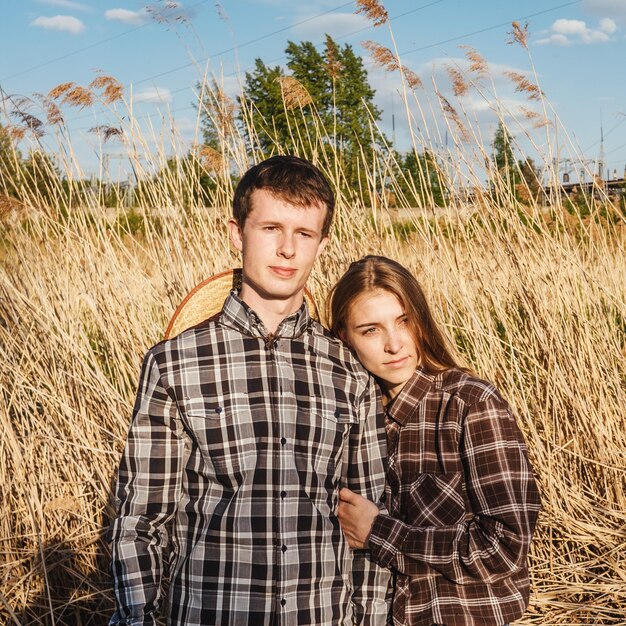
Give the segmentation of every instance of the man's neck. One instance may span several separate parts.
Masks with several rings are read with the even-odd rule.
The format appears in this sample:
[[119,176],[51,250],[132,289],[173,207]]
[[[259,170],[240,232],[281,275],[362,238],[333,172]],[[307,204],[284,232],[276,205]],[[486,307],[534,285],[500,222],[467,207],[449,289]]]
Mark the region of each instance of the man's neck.
[[244,283],[239,294],[240,299],[248,305],[258,316],[269,333],[275,333],[279,325],[284,319],[298,310],[302,304],[304,297],[303,291],[286,300],[280,299],[271,300],[263,297],[254,290]]

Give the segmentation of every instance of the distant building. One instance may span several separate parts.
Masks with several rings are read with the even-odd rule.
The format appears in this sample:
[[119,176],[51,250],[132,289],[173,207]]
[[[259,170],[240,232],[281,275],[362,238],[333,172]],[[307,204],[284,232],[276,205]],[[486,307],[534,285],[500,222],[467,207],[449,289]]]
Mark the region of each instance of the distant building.
[[[572,197],[578,194],[582,194],[586,196],[597,195],[603,192],[611,200],[619,200],[626,195],[626,178],[618,178],[610,180],[603,180],[596,177],[594,181],[562,182],[558,187],[561,196],[568,197]],[[544,188],[548,194],[553,188],[552,184]]]

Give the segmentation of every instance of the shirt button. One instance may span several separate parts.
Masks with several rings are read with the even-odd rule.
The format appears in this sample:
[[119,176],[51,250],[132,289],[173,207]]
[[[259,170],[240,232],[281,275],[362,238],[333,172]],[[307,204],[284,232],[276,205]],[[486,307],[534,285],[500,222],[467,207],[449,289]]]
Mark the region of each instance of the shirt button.
[[287,550],[287,546],[283,544],[281,548],[281,550],[284,554]]
[[284,598],[280,600],[280,604],[283,608],[286,604],[286,601]]
[[338,419],[341,415],[341,413],[339,409],[336,409],[334,412],[334,417]]
[[284,490],[280,492],[280,497],[284,499],[285,498],[287,494]]
[[282,437],[280,440],[281,445],[286,445],[287,441],[285,437]]

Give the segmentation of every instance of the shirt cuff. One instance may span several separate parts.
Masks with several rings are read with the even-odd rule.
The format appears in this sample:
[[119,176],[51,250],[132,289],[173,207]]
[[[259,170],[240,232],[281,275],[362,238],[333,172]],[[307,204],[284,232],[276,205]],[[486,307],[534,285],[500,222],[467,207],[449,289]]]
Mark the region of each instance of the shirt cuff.
[[395,564],[396,557],[404,541],[404,533],[405,525],[401,522],[387,515],[379,514],[375,519],[370,532],[368,549],[369,549],[373,561],[384,567],[393,567]]

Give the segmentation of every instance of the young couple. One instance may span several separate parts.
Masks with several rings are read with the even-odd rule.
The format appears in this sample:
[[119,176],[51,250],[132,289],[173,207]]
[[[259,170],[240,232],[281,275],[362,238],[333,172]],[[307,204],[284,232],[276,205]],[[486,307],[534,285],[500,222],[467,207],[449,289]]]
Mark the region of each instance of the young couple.
[[[311,163],[295,157],[278,155],[250,168],[237,186],[229,229],[232,244],[242,252],[243,278],[241,290],[231,292],[219,314],[148,351],[143,364],[133,416],[118,475],[117,516],[112,525],[112,569],[117,605],[111,624],[155,624],[159,612],[175,625],[333,626],[364,625],[503,625],[521,616],[528,601],[527,553],[540,502],[522,436],[508,406],[494,387],[456,365],[416,280],[400,264],[382,257],[368,257],[353,263],[331,292],[331,333],[311,318],[303,297],[305,281],[328,239],[335,199],[326,178]],[[162,580],[169,578],[169,597],[163,599]]]

